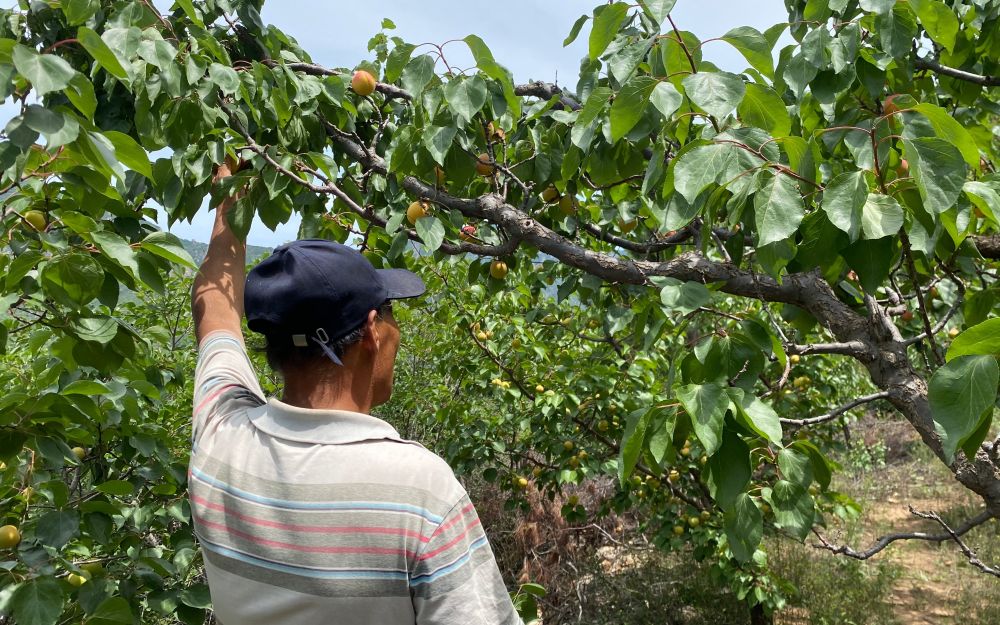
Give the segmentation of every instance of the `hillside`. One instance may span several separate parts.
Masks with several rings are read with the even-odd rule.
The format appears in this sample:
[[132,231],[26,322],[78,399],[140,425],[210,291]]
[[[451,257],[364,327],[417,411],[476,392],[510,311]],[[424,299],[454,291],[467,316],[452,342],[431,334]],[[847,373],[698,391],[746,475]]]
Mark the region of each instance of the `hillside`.
[[[194,259],[195,264],[200,265],[205,256],[208,247],[207,243],[184,239],[180,239],[184,247]],[[270,255],[272,248],[251,245],[247,245],[247,251],[246,256],[248,263],[258,260],[260,257]]]

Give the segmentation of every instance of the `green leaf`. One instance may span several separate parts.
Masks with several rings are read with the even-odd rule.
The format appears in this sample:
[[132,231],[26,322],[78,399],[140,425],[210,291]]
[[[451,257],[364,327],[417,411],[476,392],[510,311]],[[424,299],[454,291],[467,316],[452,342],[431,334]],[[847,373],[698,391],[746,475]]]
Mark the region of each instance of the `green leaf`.
[[815,505],[805,486],[785,480],[779,480],[772,488],[770,499],[775,518],[776,524],[800,540],[804,540],[811,530],[815,517]]
[[812,462],[808,454],[803,453],[791,448],[787,448],[780,451],[777,459],[782,478],[800,485],[807,488],[813,480]]
[[39,577],[18,587],[11,598],[10,605],[15,621],[20,625],[55,625],[63,610],[64,594],[61,586],[53,577]]
[[[162,39],[145,39],[140,42],[137,50],[139,57],[162,71],[166,71],[174,64],[177,53],[177,49],[170,43]],[[212,74],[210,70],[210,75],[212,79],[217,85],[221,86]]]
[[516,94],[514,90],[513,78],[510,72],[496,62],[491,51],[482,39],[474,35],[468,35],[464,40],[472,53],[478,67],[485,75],[498,81],[501,85],[508,108],[512,117],[517,118],[521,113],[521,99]]
[[[979,150],[975,141],[969,131],[950,114],[945,109],[929,103],[920,103],[912,107],[913,111],[925,117],[930,123],[938,137],[947,141],[955,146],[961,153],[966,163],[975,170],[980,166],[980,159]],[[915,113],[909,112],[903,112],[904,120]]]
[[78,512],[65,510],[61,511],[50,511],[40,518],[36,526],[36,536],[46,545],[56,549],[60,549],[79,533],[80,518]]
[[828,183],[823,193],[822,208],[832,224],[849,235],[851,242],[858,240],[862,223],[862,211],[868,198],[869,190],[864,171],[855,171],[840,174]]
[[714,383],[704,385],[692,384],[679,388],[677,392],[678,399],[689,416],[695,433],[704,447],[706,452],[710,457],[720,446],[726,410],[729,404],[728,394],[721,387]]
[[48,54],[39,54],[34,50],[19,44],[15,44],[12,53],[13,62],[18,72],[31,82],[35,95],[40,97],[48,93],[65,89],[77,72],[66,61],[56,55]]
[[949,347],[946,358],[949,361],[962,356],[971,355],[987,355],[1000,356],[1000,318],[993,318],[982,322],[964,331],[955,338]]
[[192,269],[198,269],[190,255],[184,248],[181,242],[175,235],[163,231],[151,233],[141,243],[141,248],[170,261],[176,263],[186,266]]
[[407,64],[403,70],[400,78],[403,88],[418,99],[423,90],[430,81],[434,74],[434,59],[429,55],[424,54],[413,58]]
[[620,83],[625,83],[648,54],[655,40],[653,37],[646,39],[641,39],[612,54],[608,60],[608,64],[611,75]]
[[130,136],[120,132],[108,130],[103,132],[103,136],[109,140],[114,147],[115,155],[118,161],[133,170],[152,180],[152,171],[149,159],[145,150]]
[[486,104],[487,94],[487,86],[485,81],[477,74],[470,77],[457,77],[448,82],[444,88],[445,98],[450,108],[457,114],[462,125],[467,124],[480,110]]
[[93,488],[99,492],[116,496],[121,497],[132,495],[135,491],[134,485],[127,481],[121,480],[112,480],[101,483]]
[[930,38],[950,51],[954,50],[960,25],[956,14],[950,7],[940,0],[910,0],[909,4],[914,10],[921,24]]
[[595,60],[602,55],[616,35],[628,12],[628,4],[617,2],[610,5],[602,5],[594,10],[594,20],[589,40],[589,58]]
[[679,108],[683,102],[683,96],[672,83],[665,81],[658,81],[649,96],[650,103],[668,120]]
[[100,292],[104,279],[104,273],[97,261],[88,256],[77,253],[72,253],[60,257],[47,264],[41,271],[41,283],[51,295],[69,306],[84,305],[93,300]]
[[677,0],[639,0],[639,3],[642,7],[645,13],[658,25],[662,25],[671,11],[673,10]]
[[714,143],[709,145],[696,147],[682,153],[674,163],[674,185],[677,192],[690,204],[694,204],[700,193],[713,182],[721,184],[734,178],[741,173],[736,146],[730,143]]
[[587,15],[581,15],[574,23],[569,33],[563,42],[563,47],[567,47],[576,40],[583,26],[591,17]]
[[961,153],[956,147],[944,139],[934,138],[916,138],[902,141],[910,170],[914,177],[925,206],[932,215],[938,215],[946,211],[956,203],[964,185],[967,172],[967,166]]
[[138,265],[135,259],[135,252],[124,238],[114,233],[106,231],[90,232],[89,237],[101,251],[117,264],[126,269],[134,276],[138,275],[139,270]]
[[759,237],[758,247],[786,239],[796,231],[804,216],[804,206],[796,184],[790,176],[775,174],[766,185],[755,194],[754,205],[756,216],[756,225]]
[[132,623],[134,619],[131,609],[127,600],[122,597],[111,597],[101,602],[87,620],[87,625],[101,625],[119,623]]
[[782,429],[779,416],[769,404],[757,397],[748,393],[743,396],[742,401],[734,402],[738,410],[747,420],[754,431],[774,444],[781,444],[782,436]]
[[733,509],[739,496],[745,493],[751,477],[750,450],[748,446],[737,434],[728,429],[724,431],[722,443],[718,451],[708,460],[709,478],[709,484],[713,491],[713,498],[723,511],[728,511]]
[[70,86],[64,92],[67,97],[74,106],[89,120],[93,118],[97,105],[97,101],[95,91],[92,83],[86,77],[81,74],[76,74],[70,81]]
[[106,395],[111,393],[111,389],[103,383],[93,380],[82,379],[72,382],[61,390],[59,394],[66,395]]
[[904,213],[902,208],[896,200],[890,196],[874,193],[870,193],[867,198],[862,210],[862,231],[867,239],[876,239],[897,235],[904,222]]
[[401,73],[416,47],[412,44],[402,43],[398,43],[389,54],[386,63],[384,74],[384,80],[388,83],[392,83],[399,79]]
[[228,95],[234,94],[239,90],[241,82],[238,74],[233,68],[217,63],[212,63],[208,69],[208,73],[211,80],[222,92]]
[[981,210],[988,220],[992,222],[995,228],[1000,226],[1000,191],[1000,187],[994,186],[978,181],[967,181],[963,186],[963,190],[973,204]]
[[724,525],[729,547],[736,559],[741,562],[750,562],[763,536],[763,516],[753,499],[749,495],[744,493],[737,497],[731,509],[724,514]]
[[611,89],[602,85],[592,90],[574,122],[571,137],[573,144],[582,150],[589,149],[591,141],[595,133],[594,122],[610,100],[612,93]]
[[457,133],[457,128],[453,125],[441,127],[431,127],[425,130],[422,134],[422,142],[436,162],[440,165],[444,167],[446,157]]
[[862,10],[878,14],[884,14],[890,12],[897,0],[860,0],[860,6]]
[[445,235],[445,229],[439,218],[432,216],[420,217],[416,222],[415,227],[417,233],[420,237],[424,246],[428,252],[435,252],[441,245]]
[[175,0],[175,4],[181,8],[190,20],[203,29],[205,26],[204,22],[199,14],[196,10],[192,1],[193,0]]
[[81,44],[100,66],[113,76],[123,81],[128,80],[129,74],[118,57],[96,32],[86,27],[79,27],[77,37]]
[[731,30],[720,38],[729,43],[737,49],[751,65],[767,78],[774,79],[774,68],[772,54],[772,44],[757,30],[748,26],[741,26]]
[[746,92],[746,85],[740,76],[726,72],[700,72],[685,77],[682,83],[688,97],[698,106],[709,114],[719,119],[723,118],[735,110],[741,102]]
[[740,119],[744,125],[754,126],[764,129],[773,137],[781,137],[788,136],[791,131],[791,119],[783,101],[773,89],[767,86],[754,83],[746,84],[746,93],[737,110]]
[[55,111],[36,104],[27,105],[23,117],[24,123],[30,128],[45,135],[49,149],[69,143],[75,140],[79,134],[79,124],[74,118],[59,111]]
[[886,237],[881,239],[871,240],[859,240],[840,252],[851,268],[858,274],[860,283],[867,294],[874,294],[888,277],[893,261],[895,245],[895,237]]
[[115,338],[118,331],[118,324],[115,319],[109,316],[99,316],[97,317],[82,317],[71,322],[70,327],[73,333],[82,340],[104,344],[108,343]]
[[817,77],[818,69],[806,60],[805,56],[801,54],[797,54],[791,57],[782,70],[781,74],[781,78],[795,94],[796,98],[801,99],[805,89],[813,79]]
[[96,13],[100,6],[98,0],[62,0],[62,10],[66,18],[67,24],[71,26],[83,23]]
[[620,484],[624,487],[627,480],[631,475],[637,463],[644,446],[647,430],[654,410],[647,408],[642,408],[631,413],[627,418],[625,431],[622,440],[618,463]]
[[660,279],[659,284],[663,284],[660,295],[661,303],[666,311],[687,314],[711,302],[711,293],[705,285],[692,281],[683,281],[670,277]]
[[206,584],[200,583],[187,588],[180,593],[179,598],[183,604],[192,607],[206,609],[211,608],[211,600],[209,588]]
[[1000,381],[1000,369],[993,355],[966,355],[954,358],[935,372],[930,381],[928,395],[932,418],[941,437],[943,453],[947,463],[951,462],[957,449],[977,429],[986,410],[992,411]]
[[624,85],[612,104],[610,114],[612,140],[617,141],[627,134],[641,118],[653,89],[657,84],[656,80],[648,76],[635,76]]

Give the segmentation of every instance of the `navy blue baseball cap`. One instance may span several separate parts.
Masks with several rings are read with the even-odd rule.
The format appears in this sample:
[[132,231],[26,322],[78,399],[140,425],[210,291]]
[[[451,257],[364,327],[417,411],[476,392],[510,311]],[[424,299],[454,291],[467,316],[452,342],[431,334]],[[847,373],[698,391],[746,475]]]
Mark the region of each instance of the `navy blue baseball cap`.
[[377,269],[357,250],[339,243],[318,239],[305,239],[282,245],[248,273],[244,293],[244,308],[250,330],[266,335],[269,340],[288,340],[298,347],[318,343],[335,363],[341,362],[327,345],[349,334],[364,324],[370,311],[378,308],[388,300],[417,297],[425,292],[425,285],[417,275],[405,269]]

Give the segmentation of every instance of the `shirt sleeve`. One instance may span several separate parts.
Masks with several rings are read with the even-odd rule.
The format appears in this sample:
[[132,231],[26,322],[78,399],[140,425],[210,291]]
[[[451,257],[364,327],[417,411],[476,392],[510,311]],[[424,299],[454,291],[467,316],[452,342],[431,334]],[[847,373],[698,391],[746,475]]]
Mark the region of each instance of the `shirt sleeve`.
[[465,494],[443,519],[416,557],[410,577],[410,585],[417,625],[521,625],[522,621],[516,613],[474,506]]
[[226,331],[215,331],[203,338],[200,344],[194,384],[193,417],[193,442],[197,442],[206,431],[217,426],[221,419],[239,410],[259,406],[266,402],[255,371],[241,339]]

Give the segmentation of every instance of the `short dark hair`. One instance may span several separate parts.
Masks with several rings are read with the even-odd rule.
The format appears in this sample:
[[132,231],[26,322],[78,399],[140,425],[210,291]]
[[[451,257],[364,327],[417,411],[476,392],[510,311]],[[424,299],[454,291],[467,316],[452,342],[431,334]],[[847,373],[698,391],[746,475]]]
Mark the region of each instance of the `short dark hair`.
[[[293,344],[290,336],[284,334],[279,336],[265,335],[266,343],[264,347],[265,356],[270,367],[281,375],[285,375],[288,371],[310,366],[331,364],[321,346],[309,338],[308,345],[299,347]],[[360,342],[365,335],[365,323],[346,335],[328,344],[338,358],[342,358],[350,347]],[[387,300],[376,309],[377,318],[382,319],[387,312],[391,312],[391,300]]]

